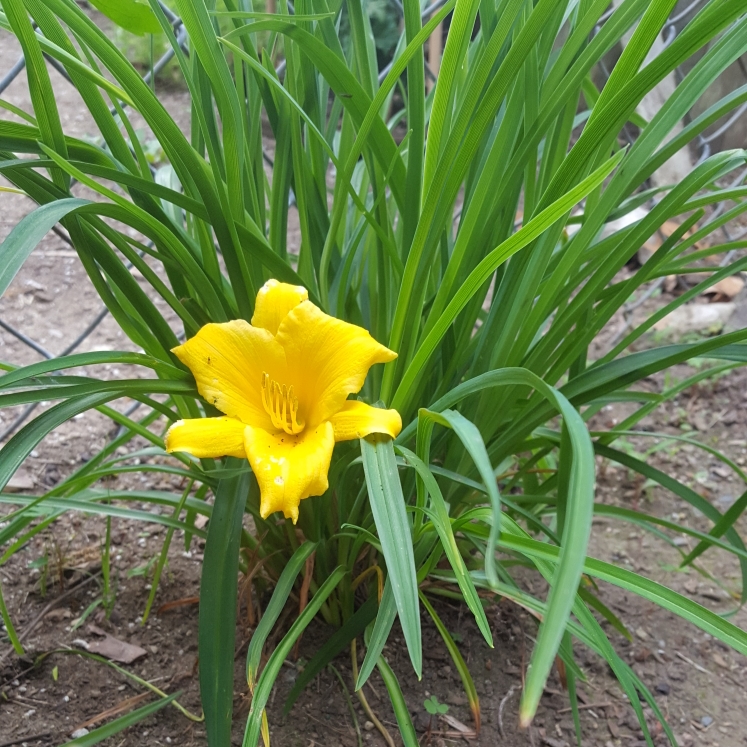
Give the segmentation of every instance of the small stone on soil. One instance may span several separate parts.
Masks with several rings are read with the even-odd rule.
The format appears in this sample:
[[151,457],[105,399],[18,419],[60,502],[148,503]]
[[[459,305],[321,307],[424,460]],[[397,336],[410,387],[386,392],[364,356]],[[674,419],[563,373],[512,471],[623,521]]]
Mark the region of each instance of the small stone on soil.
[[468,700],[466,696],[455,692],[451,692],[446,696],[445,700],[447,704],[455,706],[463,706],[468,704]]
[[428,730],[432,723],[432,719],[430,715],[424,710],[422,710],[417,712],[415,720],[415,725],[417,730],[423,732]]
[[713,657],[714,662],[720,667],[725,669],[729,669],[729,665],[723,658],[723,657],[716,653]]
[[568,747],[568,742],[564,740],[555,739],[550,737],[544,737],[542,742],[549,747]]
[[661,682],[655,687],[657,693],[664,695],[669,695],[671,691],[671,688],[669,684],[665,682]]

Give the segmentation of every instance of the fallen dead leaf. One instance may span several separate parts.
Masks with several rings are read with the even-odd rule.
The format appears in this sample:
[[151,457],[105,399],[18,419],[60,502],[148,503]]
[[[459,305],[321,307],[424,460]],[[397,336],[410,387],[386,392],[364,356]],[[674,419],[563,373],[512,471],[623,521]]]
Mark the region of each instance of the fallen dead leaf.
[[662,241],[658,234],[655,234],[647,240],[639,249],[637,255],[640,264],[645,264],[661,245]]
[[165,603],[159,607],[156,614],[158,616],[173,609],[184,606],[199,604],[199,597],[195,596],[180,599]]
[[88,651],[99,655],[116,662],[127,664],[131,663],[147,654],[144,648],[117,639],[96,626],[92,624],[88,626],[88,630],[95,635],[104,636],[104,639],[100,641],[93,641],[88,644]]
[[[679,224],[671,220],[667,220],[659,228],[656,233],[647,239],[638,251],[638,258],[640,263],[644,264],[661,245],[668,238],[679,228]],[[688,238],[697,228],[697,224],[683,234],[683,238]],[[643,208],[637,208],[642,211],[639,215],[643,217],[649,213]]]
[[467,734],[474,733],[474,730],[448,714],[442,714],[441,718],[452,728],[462,734]]
[[75,550],[67,554],[64,559],[64,568],[71,569],[86,570],[101,564],[101,549],[97,543],[90,546]]
[[[679,229],[680,225],[674,221],[670,220],[666,220],[659,228],[659,232],[668,238]],[[695,226],[684,233],[683,237],[689,237],[693,233],[693,228],[698,228]]]
[[149,692],[145,692],[127,699],[112,707],[96,715],[79,725],[74,731],[91,726],[101,721],[106,720],[125,712],[131,710],[134,706],[147,699],[152,694]]
[[711,294],[715,294],[714,302],[728,301],[735,297],[744,289],[745,282],[740,276],[731,276],[723,279],[707,289],[704,293]]
[[663,287],[666,293],[671,293],[674,291],[677,286],[677,275],[669,275],[665,278]]

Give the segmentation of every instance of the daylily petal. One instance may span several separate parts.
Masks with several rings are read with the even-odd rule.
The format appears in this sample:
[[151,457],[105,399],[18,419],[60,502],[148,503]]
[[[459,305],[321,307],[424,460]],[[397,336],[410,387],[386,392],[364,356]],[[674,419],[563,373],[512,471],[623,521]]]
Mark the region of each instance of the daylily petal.
[[330,419],[334,429],[335,441],[344,441],[362,438],[372,433],[384,433],[395,439],[402,427],[401,417],[396,410],[375,408],[363,402],[349,400],[344,403],[344,407]]
[[328,420],[343,407],[348,395],[360,391],[370,367],[374,364],[394,360],[396,354],[373,339],[367,330],[327,315],[309,301],[304,301],[289,312],[280,325],[276,338],[285,350],[288,374],[287,385],[293,384],[301,406],[300,410],[308,428]]
[[219,458],[225,456],[246,458],[244,443],[244,430],[247,426],[239,420],[229,417],[214,417],[183,420],[179,420],[172,425],[165,436],[166,452],[185,452],[199,458]]
[[333,427],[328,421],[312,429],[306,429],[296,437],[283,433],[270,433],[260,428],[247,427],[245,431],[245,448],[248,459],[258,481],[261,493],[260,513],[263,519],[276,511],[282,511],[285,517],[297,521],[300,500],[311,496],[324,494],[328,487],[327,476],[335,441]]
[[275,335],[282,321],[292,309],[302,302],[308,300],[308,291],[304,287],[287,284],[273,279],[267,281],[259,291],[257,296],[254,313],[251,322],[253,326],[268,330],[271,334]]
[[172,349],[178,358],[189,367],[195,378],[199,392],[208,402],[227,415],[238,419],[247,424],[272,430],[272,423],[262,404],[261,389],[262,375],[265,371],[274,379],[285,380],[285,359],[283,350],[269,331],[252,326],[244,320],[235,320],[227,323],[206,325],[192,338],[182,345]]

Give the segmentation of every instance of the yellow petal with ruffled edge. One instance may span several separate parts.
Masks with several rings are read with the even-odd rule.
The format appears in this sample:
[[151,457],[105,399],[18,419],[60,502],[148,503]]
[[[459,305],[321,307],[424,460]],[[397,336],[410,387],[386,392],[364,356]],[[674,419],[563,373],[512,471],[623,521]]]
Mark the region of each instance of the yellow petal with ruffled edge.
[[217,458],[228,456],[246,458],[244,443],[244,434],[245,424],[235,418],[227,417],[217,417],[180,420],[174,423],[168,431],[165,437],[166,452],[185,452],[199,458]]
[[226,323],[204,325],[196,335],[184,344],[173,349],[178,358],[193,372],[200,394],[212,405],[230,417],[237,418],[246,424],[273,430],[272,421],[262,405],[261,388],[262,376],[265,372],[273,379],[282,381],[286,379],[285,355],[282,348],[269,331],[252,326],[244,320],[236,320]]
[[344,441],[363,438],[373,433],[386,434],[395,439],[402,427],[401,417],[396,410],[375,408],[363,402],[350,400],[345,402],[344,407],[330,419],[334,429],[335,441]]
[[312,429],[308,428],[295,437],[284,433],[271,433],[259,428],[247,427],[244,434],[245,451],[259,485],[261,493],[260,513],[263,519],[276,511],[282,511],[285,517],[297,523],[299,502],[307,497],[324,494],[328,487],[327,476],[335,442],[332,424],[325,422]]
[[348,395],[359,392],[372,365],[391,361],[398,357],[395,353],[373,339],[367,330],[327,315],[308,300],[291,310],[280,325],[276,338],[285,350],[288,374],[287,385],[293,384],[300,403],[300,412],[309,428],[329,419],[343,408]]
[[308,300],[308,292],[305,287],[286,284],[273,279],[267,281],[259,291],[257,296],[254,313],[251,322],[253,326],[265,329],[275,336],[281,323],[290,311],[304,301]]

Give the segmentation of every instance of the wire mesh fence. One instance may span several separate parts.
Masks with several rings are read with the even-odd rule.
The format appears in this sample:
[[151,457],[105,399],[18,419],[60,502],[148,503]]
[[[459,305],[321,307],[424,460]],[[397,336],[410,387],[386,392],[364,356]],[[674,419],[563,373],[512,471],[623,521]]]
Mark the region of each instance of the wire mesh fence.
[[[73,353],[97,330],[109,313],[106,307],[101,306],[92,316],[81,332],[67,342],[59,353],[55,354],[33,337],[0,317],[0,328],[41,357],[50,360]],[[737,108],[708,133],[698,135],[695,146],[695,166],[710,156],[725,133],[747,113],[747,102]],[[662,49],[669,45],[692,16],[706,4],[708,0],[695,0],[686,6],[675,9],[663,29],[661,37]],[[666,278],[660,278],[648,284],[645,291],[627,304],[624,310],[625,323],[615,336],[612,345],[622,336],[634,311],[660,289]],[[35,403],[22,408],[9,423],[0,430],[0,444],[12,436],[32,414],[39,404]],[[164,3],[160,2],[161,7],[172,26],[179,45],[185,54],[189,56],[189,39],[180,19]],[[25,69],[25,58],[21,55],[0,79],[0,97]],[[149,83],[174,59],[175,51],[171,48],[153,62],[142,77]],[[719,228],[728,242],[737,241],[747,233],[747,228],[731,226],[727,223]],[[431,82],[435,81],[440,61],[429,55],[426,64],[426,76]],[[721,216],[728,206],[727,201],[714,204],[703,226]],[[421,18],[425,21],[443,6],[447,0],[436,0],[423,10]],[[45,60],[57,73],[70,82],[67,72],[58,61],[46,55]],[[614,4],[600,20],[593,33],[597,33],[616,8]],[[402,17],[404,10],[400,0],[390,0],[391,7]],[[747,173],[747,168],[733,180],[732,187],[743,184]],[[379,81],[383,80],[393,65],[391,61],[380,70]],[[632,144],[636,136],[626,127],[621,134]],[[70,240],[61,228],[56,227],[55,234],[69,245]],[[737,249],[723,256],[721,267],[731,262]],[[276,67],[277,75],[282,76],[285,70],[285,61],[281,60]],[[136,402],[125,413],[129,415],[142,405]],[[605,79],[611,74],[602,62],[602,73]],[[683,74],[679,69],[676,74],[677,84],[682,80]],[[435,33],[443,33],[440,24]],[[439,43],[436,48],[440,57],[441,47]],[[265,152],[265,157],[271,161],[271,156]]]

